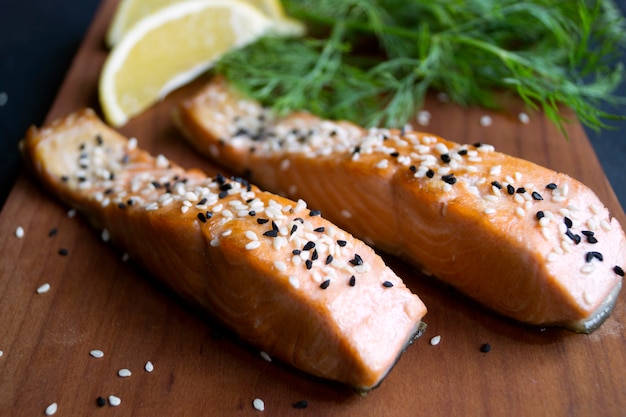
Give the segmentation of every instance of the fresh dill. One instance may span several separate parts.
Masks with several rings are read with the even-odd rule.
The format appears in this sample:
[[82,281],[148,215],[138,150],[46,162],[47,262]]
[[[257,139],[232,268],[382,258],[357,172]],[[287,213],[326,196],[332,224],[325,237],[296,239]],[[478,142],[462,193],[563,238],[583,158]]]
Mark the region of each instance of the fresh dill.
[[427,92],[433,90],[445,92],[452,101],[466,106],[501,107],[503,92],[515,93],[531,109],[540,109],[564,132],[565,118],[560,110],[562,106],[570,107],[583,124],[597,130],[608,126],[606,121],[620,117],[600,110],[601,103],[624,104],[626,99],[612,94],[625,73],[616,55],[626,46],[626,23],[617,7],[609,0],[284,0],[283,4],[290,15],[306,24],[309,34],[304,38],[265,37],[253,44],[225,55],[214,68],[246,93],[281,113],[299,109],[306,109],[327,118],[351,120],[366,126],[400,126],[407,122],[423,104]]

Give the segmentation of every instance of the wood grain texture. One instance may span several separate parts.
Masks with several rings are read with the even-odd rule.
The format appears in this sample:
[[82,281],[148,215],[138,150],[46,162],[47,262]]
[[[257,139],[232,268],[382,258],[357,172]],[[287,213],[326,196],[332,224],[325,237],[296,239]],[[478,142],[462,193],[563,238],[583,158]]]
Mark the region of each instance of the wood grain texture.
[[[58,415],[175,416],[258,416],[251,402],[258,397],[265,401],[265,415],[366,416],[623,416],[626,409],[626,384],[625,296],[622,292],[612,317],[592,335],[579,335],[556,329],[529,328],[493,314],[446,287],[420,275],[399,260],[386,256],[385,260],[429,306],[427,333],[410,347],[381,386],[366,396],[304,376],[275,363],[268,363],[256,352],[227,337],[221,337],[221,329],[183,304],[138,267],[121,259],[122,254],[99,237],[81,217],[67,217],[68,209],[42,190],[25,171],[18,179],[0,215],[0,358],[0,416],[42,415],[47,404],[58,402]],[[465,109],[430,98],[426,107],[433,115],[428,130],[455,141],[492,143],[498,149],[569,174],[592,187],[624,226],[626,218],[580,125],[569,125],[569,141],[562,138],[551,123],[534,114],[529,124],[521,124],[515,116],[522,106],[502,115],[478,109]],[[85,106],[97,107],[97,78],[106,54],[102,38],[118,1],[104,0],[49,113],[48,121]],[[200,167],[211,175],[217,169],[193,153],[170,122],[171,107],[199,87],[201,80],[178,91],[122,128],[122,133],[137,137],[141,146],[153,153],[162,153],[185,167]],[[122,399],[121,406],[100,411],[95,398],[116,395]],[[478,121],[485,114],[492,115],[493,125],[484,128]],[[306,410],[294,410],[292,403],[305,399],[310,404]],[[106,355],[99,360],[88,355],[91,349],[102,349]],[[121,367],[134,372],[128,379],[116,376]],[[45,282],[51,285],[49,293],[37,294],[36,289]],[[441,334],[441,344],[431,347],[428,339]],[[14,233],[17,226],[23,226],[26,235],[19,240]],[[154,373],[142,370],[147,360],[154,362]],[[492,345],[489,354],[479,351],[484,342]],[[69,249],[66,257],[58,254],[59,248]]]

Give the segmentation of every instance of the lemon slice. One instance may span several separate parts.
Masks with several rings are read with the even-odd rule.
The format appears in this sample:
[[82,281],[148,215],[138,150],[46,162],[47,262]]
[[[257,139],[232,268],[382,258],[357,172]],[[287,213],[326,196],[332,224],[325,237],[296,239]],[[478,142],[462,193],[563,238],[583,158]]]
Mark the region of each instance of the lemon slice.
[[[130,29],[131,27],[143,18],[164,7],[187,0],[122,0],[117,7],[106,35],[106,43],[111,48],[115,46]],[[285,14],[284,9],[280,0],[242,0],[257,8],[268,17],[275,20],[289,20]]]
[[175,89],[187,83],[205,71],[225,52],[251,42],[280,26],[247,2],[236,0],[188,0],[162,8],[139,21],[123,38],[106,59],[99,81],[99,96],[102,109],[107,122],[116,127],[125,124],[128,119],[140,113]]

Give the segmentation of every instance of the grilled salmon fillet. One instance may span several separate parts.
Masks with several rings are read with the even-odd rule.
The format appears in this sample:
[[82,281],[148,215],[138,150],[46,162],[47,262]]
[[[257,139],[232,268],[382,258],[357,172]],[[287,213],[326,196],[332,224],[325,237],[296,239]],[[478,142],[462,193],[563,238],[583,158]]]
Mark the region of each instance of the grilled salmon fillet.
[[314,376],[343,383],[364,391],[377,386],[389,371],[405,348],[422,329],[421,319],[427,311],[424,305],[367,245],[332,224],[301,200],[296,202],[261,190],[239,178],[209,177],[197,170],[185,170],[161,155],[154,157],[138,148],[136,139],[128,140],[102,123],[92,110],[85,110],[67,116],[39,129],[32,126],[21,144],[23,155],[41,182],[63,201],[81,211],[98,228],[107,229],[112,240],[148,270],[184,298],[216,317],[240,338],[276,359]]
[[256,102],[245,98],[221,78],[214,78],[198,94],[182,103],[175,113],[176,122],[188,140],[197,150],[235,173],[248,177],[265,189],[290,197],[300,197],[321,210],[331,221],[381,250],[401,257],[425,270],[496,312],[522,322],[544,326],[562,326],[578,332],[591,332],[601,324],[611,312],[621,285],[626,254],[626,240],[621,227],[590,189],[569,176],[496,151],[487,144],[458,144],[427,133],[380,129],[365,129],[350,123],[324,120],[305,112],[297,112],[279,117]]

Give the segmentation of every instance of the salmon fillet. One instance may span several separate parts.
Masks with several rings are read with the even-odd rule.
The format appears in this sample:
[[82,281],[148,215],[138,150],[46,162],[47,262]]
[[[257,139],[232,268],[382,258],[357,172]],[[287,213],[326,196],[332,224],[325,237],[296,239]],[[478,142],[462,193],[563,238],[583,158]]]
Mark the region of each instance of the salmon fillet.
[[216,317],[240,338],[278,360],[314,376],[343,383],[364,391],[377,386],[392,367],[403,350],[423,328],[420,322],[427,310],[423,304],[367,245],[332,224],[301,200],[296,202],[258,189],[240,178],[208,177],[198,170],[184,170],[161,155],[154,157],[138,148],[136,139],[128,140],[101,122],[90,109],[63,118],[39,129],[32,127],[21,144],[23,155],[40,181],[63,201],[81,211],[98,228],[107,229],[112,240],[148,270],[184,298]]
[[237,174],[244,175],[266,189],[293,198],[304,198],[339,226],[383,251],[400,257],[430,273],[496,312],[522,322],[544,326],[562,326],[578,332],[591,332],[601,324],[611,312],[621,286],[626,253],[626,241],[622,228],[590,189],[569,176],[496,151],[487,144],[458,144],[427,133],[380,129],[365,129],[347,122],[324,120],[305,112],[297,112],[279,117],[256,102],[245,98],[220,78],[214,78],[198,94],[182,103],[175,113],[176,122],[188,140],[198,151]]

